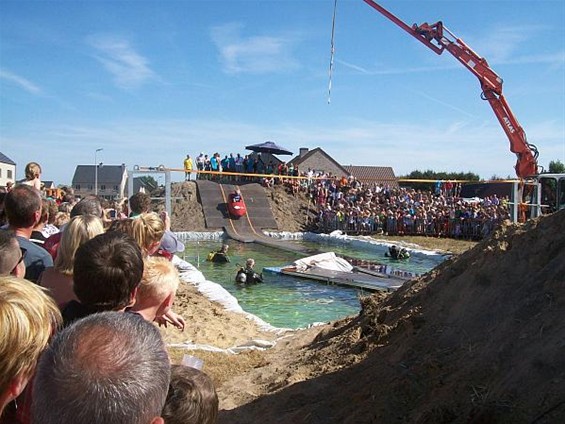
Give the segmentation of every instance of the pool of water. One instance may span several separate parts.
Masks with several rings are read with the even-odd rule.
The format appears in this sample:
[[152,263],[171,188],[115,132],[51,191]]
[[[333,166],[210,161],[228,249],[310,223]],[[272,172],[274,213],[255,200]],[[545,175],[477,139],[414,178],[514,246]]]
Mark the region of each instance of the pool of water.
[[[220,284],[236,298],[244,310],[257,316],[275,327],[288,328],[296,328],[305,327],[316,322],[327,322],[358,313],[360,308],[358,298],[363,292],[358,289],[328,285],[321,283],[288,276],[264,273],[264,283],[247,287],[239,287],[234,284],[235,275],[240,265],[244,264],[248,257],[256,260],[255,270],[259,272],[265,267],[281,266],[289,264],[304,256],[299,254],[249,243],[228,242],[230,246],[229,255],[232,262],[223,264],[208,262],[206,258],[209,252],[219,249],[221,242],[213,241],[187,242],[183,258],[198,268],[204,275],[206,279]],[[383,256],[387,248],[382,246],[382,253],[379,247],[371,246],[365,248],[357,246],[354,248],[346,244],[317,243],[302,241],[294,241],[293,243],[324,251],[333,251],[339,254],[366,260],[376,260],[386,264],[389,260]],[[402,264],[396,263],[402,270],[419,273],[425,272],[437,265],[437,261],[417,256]]]

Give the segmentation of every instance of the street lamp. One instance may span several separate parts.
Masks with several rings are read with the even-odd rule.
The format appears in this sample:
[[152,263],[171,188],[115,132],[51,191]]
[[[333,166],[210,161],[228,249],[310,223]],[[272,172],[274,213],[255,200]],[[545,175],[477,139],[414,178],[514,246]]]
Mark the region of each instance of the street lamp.
[[97,197],[98,191],[98,171],[97,154],[98,152],[103,150],[103,148],[99,148],[95,150],[95,159],[94,163],[95,169],[95,180],[94,185],[95,185],[94,189],[94,193]]

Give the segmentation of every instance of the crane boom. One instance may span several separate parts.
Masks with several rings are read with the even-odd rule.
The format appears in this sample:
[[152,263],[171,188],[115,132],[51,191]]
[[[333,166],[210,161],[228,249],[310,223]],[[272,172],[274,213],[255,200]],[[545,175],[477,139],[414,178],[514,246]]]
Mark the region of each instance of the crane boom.
[[444,27],[441,21],[432,24],[424,23],[420,25],[408,25],[376,2],[372,0],[363,0],[363,1],[439,55],[446,50],[454,56],[459,62],[479,79],[482,91],[481,97],[488,101],[509,140],[511,152],[516,154],[517,159],[515,170],[518,177],[524,178],[538,174],[538,152],[537,147],[527,141],[525,132],[518,122],[502,92],[503,81],[489,65],[486,60],[473,51],[470,47]]

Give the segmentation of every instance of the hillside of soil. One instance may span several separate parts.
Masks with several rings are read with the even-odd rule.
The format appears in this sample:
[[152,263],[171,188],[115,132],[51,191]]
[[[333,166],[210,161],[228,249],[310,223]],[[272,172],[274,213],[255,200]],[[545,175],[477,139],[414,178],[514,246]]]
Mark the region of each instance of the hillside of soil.
[[[220,423],[565,423],[565,211],[520,225],[507,224],[498,229],[493,236],[421,277],[411,281],[391,295],[376,294],[361,299],[362,309],[358,316],[297,332],[280,340],[274,348],[264,352],[234,355],[194,353],[205,358],[205,369],[216,382],[220,399]],[[187,317],[188,327],[184,334],[172,329],[163,330],[167,341],[189,340],[227,347],[255,338],[275,340],[275,336],[263,333],[241,315],[228,312],[190,288],[182,287],[174,309]],[[191,183],[184,183],[178,192],[173,211],[173,230],[204,230],[204,219]],[[285,211],[283,220],[293,219],[298,231],[309,220]],[[286,194],[281,193],[270,200],[279,199],[280,207],[296,207]]]
[[267,355],[266,365],[239,376],[220,387],[222,403],[221,423],[520,423],[565,423],[565,211],[521,225],[507,225],[496,231],[494,235],[460,256],[446,262],[433,271],[409,283],[391,295],[373,295],[362,300],[362,310],[358,317],[341,321],[282,344]]

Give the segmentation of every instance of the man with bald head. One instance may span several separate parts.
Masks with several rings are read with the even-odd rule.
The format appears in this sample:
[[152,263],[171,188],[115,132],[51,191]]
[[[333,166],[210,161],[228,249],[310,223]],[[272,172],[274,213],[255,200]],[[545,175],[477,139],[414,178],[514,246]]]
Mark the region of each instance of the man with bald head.
[[118,312],[103,312],[94,314],[80,320],[58,333],[42,356],[38,365],[33,389],[32,422],[44,424],[164,424],[161,414],[167,395],[170,379],[170,363],[165,345],[157,328],[137,314]]

